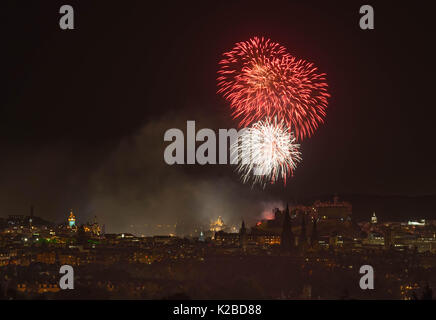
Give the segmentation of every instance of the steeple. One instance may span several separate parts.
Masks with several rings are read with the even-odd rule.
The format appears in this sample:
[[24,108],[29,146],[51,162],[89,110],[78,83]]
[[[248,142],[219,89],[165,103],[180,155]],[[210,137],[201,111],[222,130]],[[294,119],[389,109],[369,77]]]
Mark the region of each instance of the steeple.
[[311,238],[311,246],[314,247],[318,244],[317,224],[317,217],[314,217],[313,220],[313,228]]
[[34,214],[34,207],[35,206],[31,205],[30,210],[29,225],[30,229],[32,229],[32,225]]
[[371,223],[373,224],[377,224],[377,219],[376,214],[374,211],[373,214],[371,218]]
[[245,221],[243,220],[242,219],[242,223],[240,231],[239,238],[241,248],[245,250],[246,248],[248,239],[247,238],[247,233],[245,225]]
[[246,232],[245,222],[246,221],[242,220],[241,228],[240,230],[240,234],[245,234]]
[[198,241],[203,242],[205,242],[205,239],[203,231],[201,231],[200,234]]
[[294,247],[294,236],[292,232],[291,220],[290,218],[289,211],[289,207],[287,203],[286,209],[284,215],[283,226],[281,238],[281,246],[282,250],[287,251],[292,251]]

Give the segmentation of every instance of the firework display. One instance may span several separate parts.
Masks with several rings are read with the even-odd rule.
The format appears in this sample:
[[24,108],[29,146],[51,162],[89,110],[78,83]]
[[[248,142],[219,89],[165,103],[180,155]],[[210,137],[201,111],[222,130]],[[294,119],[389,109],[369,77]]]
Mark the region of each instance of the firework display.
[[237,43],[231,51],[224,53],[224,57],[219,63],[220,67],[218,71],[218,92],[229,102],[233,117],[239,120],[239,127],[248,127],[237,142],[231,148],[231,152],[240,159],[237,169],[244,183],[251,181],[255,184],[259,183],[265,187],[267,183],[274,183],[281,178],[285,184],[288,177],[292,176],[297,164],[302,159],[297,142],[311,136],[320,124],[324,122],[329,96],[325,73],[319,73],[314,64],[295,57],[288,53],[284,46],[265,38],[255,37],[244,42]]
[[231,51],[224,54],[224,58],[219,62],[220,66],[218,73],[218,93],[222,94],[230,103],[233,117],[238,120],[241,127],[249,126],[253,123],[266,118],[272,119],[276,116],[280,121],[284,121],[290,130],[295,131],[295,137],[299,140],[310,137],[317,128],[324,120],[329,96],[325,73],[318,73],[313,63],[298,59],[288,53],[284,47],[265,38],[254,37],[248,41],[237,43]]
[[267,183],[274,183],[281,177],[286,185],[287,176],[292,175],[297,163],[301,161],[301,153],[293,133],[289,131],[284,122],[275,122],[269,121],[260,121],[256,123],[251,127],[246,129],[241,135],[239,139],[231,146],[231,152],[233,156],[239,157],[237,169],[244,183],[251,181],[253,185],[259,184],[265,187]]

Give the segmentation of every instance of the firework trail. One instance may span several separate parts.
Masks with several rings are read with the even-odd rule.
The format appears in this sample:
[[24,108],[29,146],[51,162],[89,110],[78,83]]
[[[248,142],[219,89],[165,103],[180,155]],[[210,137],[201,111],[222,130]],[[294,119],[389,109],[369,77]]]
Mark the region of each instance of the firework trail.
[[244,127],[266,118],[272,119],[276,117],[285,122],[288,127],[294,131],[297,139],[302,140],[306,137],[310,137],[324,119],[330,95],[327,90],[326,74],[317,72],[317,68],[311,63],[298,59],[287,53],[284,47],[267,39],[255,37],[245,42],[237,43],[230,52],[224,53],[224,57],[220,62],[220,68],[218,72],[218,91],[229,101],[232,112],[232,116],[240,121],[239,126]]
[[264,187],[269,183],[275,183],[279,178],[283,179],[284,185],[289,175],[292,175],[297,165],[302,159],[299,149],[300,145],[295,143],[296,140],[292,132],[290,132],[283,121],[278,123],[275,118],[274,122],[268,121],[260,121],[256,123],[251,127],[244,130],[239,139],[235,143],[231,145],[231,152],[234,157],[238,157],[239,160],[237,168],[237,172],[241,174],[241,178],[244,183],[251,181],[253,185],[259,184]]

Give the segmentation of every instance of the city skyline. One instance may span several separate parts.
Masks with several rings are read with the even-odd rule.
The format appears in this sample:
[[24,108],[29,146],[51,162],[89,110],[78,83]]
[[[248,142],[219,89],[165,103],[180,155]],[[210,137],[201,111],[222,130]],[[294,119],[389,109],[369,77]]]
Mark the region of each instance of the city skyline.
[[[216,231],[212,225],[225,225],[225,229],[229,232],[238,232],[238,224],[242,221],[246,221],[249,223],[248,228],[257,226],[260,222],[274,219],[274,215],[277,210],[285,210],[288,206],[293,210],[305,210],[310,213],[315,207],[324,206],[344,204],[349,207],[350,216],[356,224],[371,221],[378,211],[377,218],[385,223],[400,222],[404,223],[414,221],[432,221],[432,214],[417,214],[418,211],[408,209],[400,215],[386,215],[386,212],[375,210],[366,212],[363,216],[356,215],[353,211],[353,207],[352,203],[339,197],[337,194],[332,197],[324,201],[317,200],[313,202],[299,203],[291,202],[273,203],[268,207],[264,207],[261,215],[255,218],[250,217],[247,219],[242,216],[238,219],[229,220],[224,221],[221,215],[217,216],[213,216],[196,221],[186,220],[181,217],[168,224],[158,222],[147,224],[138,224],[134,223],[124,230],[118,230],[108,225],[109,233],[116,233],[116,234],[129,233],[138,236],[170,235],[173,236],[193,236],[192,231],[197,235],[202,231],[209,231],[209,225],[212,230]],[[35,214],[35,206],[30,206],[29,214],[11,214],[4,217],[0,217],[0,222],[9,223],[9,221],[16,219],[26,219],[30,221],[38,219],[39,223],[54,227],[56,226],[73,223],[77,228],[88,225],[98,223],[106,230],[106,224],[96,215],[91,217],[81,216],[72,208],[67,211],[68,221],[64,219],[57,221],[48,221]],[[177,233],[177,230],[180,225],[193,227],[191,231],[184,234]],[[412,207],[416,209],[416,203],[413,198],[411,203]],[[382,203],[385,207],[387,202],[382,200]],[[398,204],[404,206],[404,204]]]
[[[374,212],[366,222],[353,222],[352,204],[335,198],[327,202],[319,201],[310,206],[287,206],[283,210],[275,209],[272,216],[248,227],[243,219],[237,228],[227,225],[220,217],[200,230],[193,230],[196,226],[181,226],[178,234],[146,236],[127,233],[116,234],[106,233],[96,218],[93,223],[80,223],[72,211],[66,216],[63,224],[50,225],[34,216],[31,209],[31,216],[9,216],[6,225],[0,224],[0,274],[5,280],[0,284],[0,297],[11,299],[171,299],[249,299],[343,299],[400,299],[404,300],[431,299],[434,285],[434,273],[436,245],[436,220],[410,220],[406,222],[393,222],[381,221]],[[63,291],[56,280],[58,264],[74,268],[76,285],[71,293]],[[357,286],[358,270],[363,265],[384,276],[376,278],[376,290],[365,291]],[[210,272],[206,265],[222,276],[220,283],[202,281]],[[266,267],[275,269],[279,278],[269,278]],[[233,281],[240,281],[236,289]],[[363,264],[369,259],[372,265]],[[233,272],[227,273],[230,265]]]

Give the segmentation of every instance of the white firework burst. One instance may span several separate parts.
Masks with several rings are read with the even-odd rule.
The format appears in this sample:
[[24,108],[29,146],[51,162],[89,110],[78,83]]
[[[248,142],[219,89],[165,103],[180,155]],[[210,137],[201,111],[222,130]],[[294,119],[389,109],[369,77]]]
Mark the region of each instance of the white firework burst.
[[274,122],[268,120],[255,123],[249,128],[245,129],[238,139],[231,147],[231,154],[238,159],[237,172],[241,174],[241,178],[244,183],[251,181],[253,185],[258,183],[265,187],[267,183],[275,183],[279,178],[283,179],[284,184],[286,184],[286,180],[293,172],[297,168],[297,163],[302,160],[300,149],[300,145],[295,143],[296,139],[294,135],[283,122],[278,122],[275,118]]

